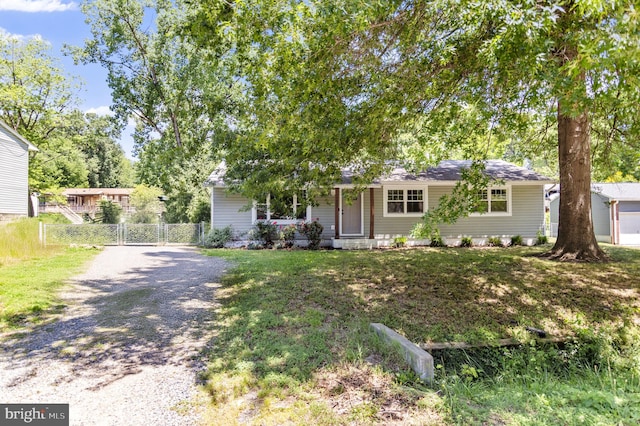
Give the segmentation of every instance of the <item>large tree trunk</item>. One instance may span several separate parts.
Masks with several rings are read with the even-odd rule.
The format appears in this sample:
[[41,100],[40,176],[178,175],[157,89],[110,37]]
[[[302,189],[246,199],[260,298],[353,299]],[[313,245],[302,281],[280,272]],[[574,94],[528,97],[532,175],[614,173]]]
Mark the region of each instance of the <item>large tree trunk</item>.
[[595,237],[593,226],[591,210],[591,170],[589,124],[588,112],[584,112],[575,118],[566,114],[561,101],[558,101],[558,141],[559,157],[560,197],[558,231],[558,237],[554,246],[547,255],[551,258],[569,261],[597,261],[606,260],[607,256],[599,247]]

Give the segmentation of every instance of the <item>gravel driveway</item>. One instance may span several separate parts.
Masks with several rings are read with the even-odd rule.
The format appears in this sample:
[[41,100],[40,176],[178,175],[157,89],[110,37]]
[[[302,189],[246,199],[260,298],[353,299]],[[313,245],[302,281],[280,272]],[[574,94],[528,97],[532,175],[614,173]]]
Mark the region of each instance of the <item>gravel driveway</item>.
[[120,246],[104,248],[86,273],[74,279],[73,284],[63,296],[68,307],[59,321],[36,329],[24,337],[3,342],[0,354],[0,401],[4,403],[70,403],[70,425],[190,425],[199,423],[198,407],[203,398],[198,389],[198,372],[205,367],[200,353],[211,342],[213,335],[212,325],[215,290],[227,264],[222,260],[201,255],[192,248]]

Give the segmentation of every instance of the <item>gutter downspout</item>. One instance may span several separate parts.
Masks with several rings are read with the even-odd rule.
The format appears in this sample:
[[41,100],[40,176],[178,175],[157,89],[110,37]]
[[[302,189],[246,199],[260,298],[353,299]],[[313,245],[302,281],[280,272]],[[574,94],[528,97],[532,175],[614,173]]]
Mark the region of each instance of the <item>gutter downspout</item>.
[[335,239],[340,239],[340,232],[341,222],[340,224],[341,217],[340,213],[341,197],[341,189],[337,186],[334,191],[335,191],[334,199],[335,207],[334,217],[335,229]]
[[611,244],[615,245],[619,244],[619,227],[618,204],[618,200],[612,200],[611,203]]
[[210,198],[211,202],[210,211],[210,230],[214,230],[214,217],[215,199],[214,195],[215,193],[215,186],[211,186],[211,194]]

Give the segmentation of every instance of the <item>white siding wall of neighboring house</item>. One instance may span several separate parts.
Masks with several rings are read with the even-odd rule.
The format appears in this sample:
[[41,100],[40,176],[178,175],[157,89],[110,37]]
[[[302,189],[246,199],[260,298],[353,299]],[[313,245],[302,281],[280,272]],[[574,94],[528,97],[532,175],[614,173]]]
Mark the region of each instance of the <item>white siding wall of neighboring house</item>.
[[0,127],[0,215],[28,215],[28,165],[29,155],[27,146],[17,141]]
[[608,198],[598,194],[592,193],[591,199],[592,207],[592,219],[594,227],[594,231],[597,241],[611,243],[611,215],[609,202]]

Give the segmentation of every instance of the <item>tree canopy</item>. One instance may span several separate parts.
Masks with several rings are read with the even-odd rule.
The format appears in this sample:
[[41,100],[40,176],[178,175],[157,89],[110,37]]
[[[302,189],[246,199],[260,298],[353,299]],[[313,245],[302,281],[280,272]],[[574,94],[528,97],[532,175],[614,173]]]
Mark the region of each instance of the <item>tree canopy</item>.
[[76,78],[66,75],[55,59],[49,44],[38,38],[21,39],[0,34],[0,117],[19,133],[38,146],[39,150],[30,160],[29,183],[31,190],[43,193],[56,192],[57,188],[94,186],[101,187],[132,186],[134,177],[131,164],[116,141],[120,135],[120,128],[109,117],[99,117],[94,114],[85,115],[76,108],[76,90],[80,88],[71,83]]
[[101,64],[108,72],[108,83],[112,89],[113,109],[120,120],[125,121],[132,117],[136,120],[135,142],[139,161],[136,168],[141,183],[161,187],[168,199],[166,217],[168,221],[203,220],[202,210],[208,208],[208,198],[202,183],[219,158],[221,142],[234,134],[230,128],[241,97],[240,85],[234,80],[227,65],[233,58],[228,54],[227,43],[217,32],[208,35],[206,43],[184,36],[184,31],[192,25],[188,1],[147,1],[143,0],[121,1],[99,0],[83,2],[82,8],[91,26],[93,38],[73,53],[78,61]]
[[[491,0],[480,2],[442,0],[311,2],[264,1],[234,4],[235,38],[252,105],[244,117],[240,139],[227,147],[228,179],[242,191],[250,194],[258,189],[336,181],[341,167],[355,166],[363,183],[380,174],[389,159],[404,159],[421,167],[452,156],[480,160],[496,155],[509,160],[556,164],[561,186],[560,232],[552,257],[590,260],[604,258],[594,238],[590,214],[590,187],[591,159],[596,160],[595,172],[617,162],[622,168],[624,153],[637,148],[640,55],[639,18],[633,1],[609,2],[595,0],[539,1]],[[200,15],[208,17],[207,10],[215,1],[204,1]],[[628,171],[638,167],[627,164]]]

